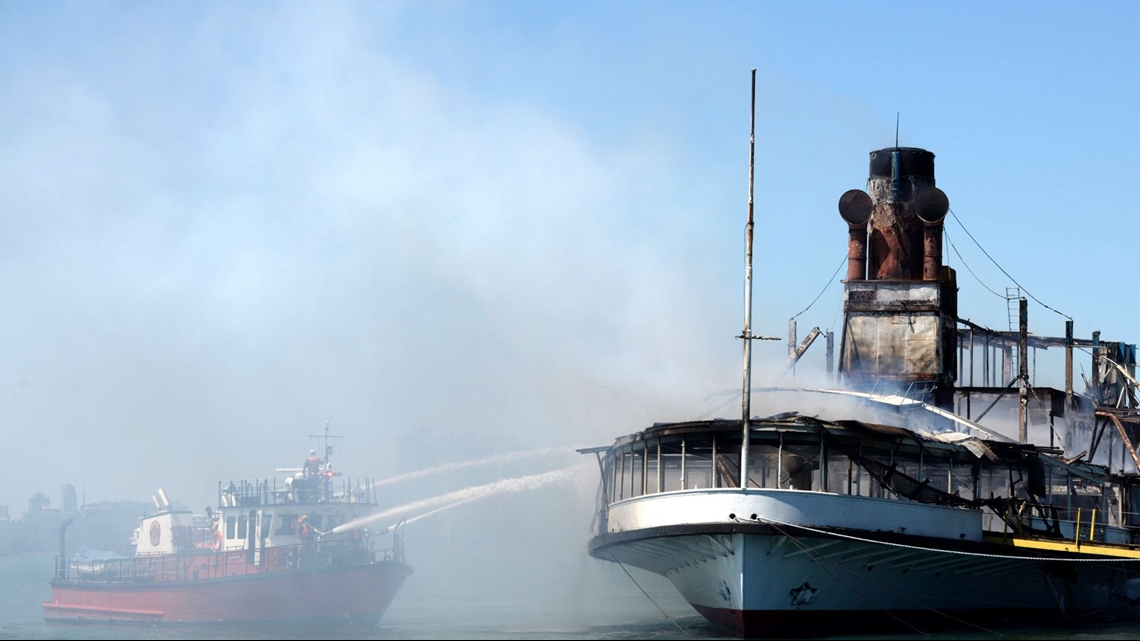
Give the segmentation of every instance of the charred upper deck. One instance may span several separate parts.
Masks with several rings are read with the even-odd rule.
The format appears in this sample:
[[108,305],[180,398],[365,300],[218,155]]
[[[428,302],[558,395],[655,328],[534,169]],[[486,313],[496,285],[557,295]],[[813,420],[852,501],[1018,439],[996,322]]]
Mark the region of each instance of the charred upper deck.
[[907,387],[928,401],[947,408],[952,404],[956,365],[956,333],[957,299],[954,271],[942,265],[942,225],[949,206],[947,196],[935,186],[934,153],[918,148],[891,148],[871,152],[867,191],[851,190],[842,195],[838,209],[849,227],[848,275],[845,282],[844,325],[839,368],[850,385],[859,389],[881,386],[884,381]]

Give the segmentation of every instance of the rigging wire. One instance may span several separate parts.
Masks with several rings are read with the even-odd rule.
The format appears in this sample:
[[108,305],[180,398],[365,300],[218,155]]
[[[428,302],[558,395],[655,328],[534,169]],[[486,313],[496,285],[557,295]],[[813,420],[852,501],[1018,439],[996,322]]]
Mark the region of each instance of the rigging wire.
[[792,317],[792,319],[798,318],[801,315],[809,310],[822,296],[831,285],[842,268],[844,263],[846,263],[848,259],[846,254],[843,259],[825,286],[807,307]]
[[947,241],[950,245],[954,252],[960,259],[963,265],[986,290],[1003,299],[1008,300],[1007,296],[998,293],[983,282],[966,262],[950,238],[948,232],[944,229],[944,234]]
[[943,548],[942,549],[866,538],[807,526],[783,522],[767,517],[757,519],[761,522],[770,525],[774,524],[806,531],[825,536],[851,540],[865,543],[918,551],[967,557],[986,558],[1013,561],[1046,562],[1099,563],[1129,563],[1140,562],[1140,558],[1105,557],[1097,558],[1050,557],[1039,556],[995,554]]
[[[1000,637],[1006,636],[998,632],[952,615],[927,605],[921,602],[894,591],[881,584],[855,572],[841,563],[832,559],[798,540],[793,536],[775,524],[771,524],[773,528],[785,536],[801,549],[809,558],[822,568],[821,559],[887,593],[949,619],[957,623],[972,627],[987,633]],[[870,599],[845,582],[843,583],[865,598]],[[835,574],[823,568],[835,578],[840,579]],[[915,630],[922,632],[908,623]],[[925,636],[931,636],[925,633],[921,633]]]
[[856,594],[865,599],[895,620],[925,637],[931,636],[917,627],[903,619],[895,613],[881,605],[871,597],[844,580],[829,569],[823,566],[816,557],[822,555],[786,532],[776,525],[769,524],[789,540],[822,569],[839,582]]
[[617,560],[611,550],[609,553],[610,557],[626,574],[650,601],[654,605],[661,611],[663,615],[679,629],[688,638],[692,638],[688,631],[683,627],[660,606],[654,600],[628,571],[623,563]]
[[998,269],[1016,285],[1030,298],[1042,306],[1072,321],[1072,317],[1044,303],[1039,299],[1034,296],[1006,271],[981,245],[972,235],[957,216],[953,210],[949,209],[950,213],[970,238]]
[[825,333],[831,333],[833,327],[835,326],[837,321],[840,314],[843,310],[843,306],[837,306],[836,312],[834,316]]

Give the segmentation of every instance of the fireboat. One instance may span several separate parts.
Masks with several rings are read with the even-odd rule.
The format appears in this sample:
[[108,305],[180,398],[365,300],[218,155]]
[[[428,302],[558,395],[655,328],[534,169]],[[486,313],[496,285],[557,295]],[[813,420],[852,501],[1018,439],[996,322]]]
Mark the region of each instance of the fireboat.
[[351,478],[333,483],[342,473],[331,468],[332,444],[343,437],[329,435],[327,425],[325,435],[311,437],[322,443],[323,457],[314,448],[303,468],[278,468],[273,478],[219,481],[216,507],[199,514],[174,506],[161,488],[153,498],[157,512],[142,518],[132,537],[132,556],[91,561],[70,559],[65,555],[65,527],[61,528],[60,547],[50,601],[43,604],[45,620],[53,622],[109,622],[153,625],[241,622],[298,622],[376,626],[412,569],[405,561],[401,528],[356,527],[335,534],[332,529],[368,516],[378,508],[375,484],[362,478],[354,488]]

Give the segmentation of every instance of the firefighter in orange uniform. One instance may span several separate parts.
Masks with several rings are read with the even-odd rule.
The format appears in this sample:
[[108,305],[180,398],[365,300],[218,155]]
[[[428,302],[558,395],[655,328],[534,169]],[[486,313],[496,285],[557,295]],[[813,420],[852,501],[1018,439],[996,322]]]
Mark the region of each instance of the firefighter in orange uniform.
[[317,455],[315,450],[311,450],[305,462],[303,469],[304,478],[298,488],[298,501],[302,503],[314,502],[318,496],[320,488],[320,472],[321,460]]
[[316,454],[316,450],[311,450],[309,455],[306,460],[304,467],[305,475],[306,478],[315,478],[319,473],[321,460]]
[[303,515],[298,522],[297,528],[301,546],[300,549],[300,559],[299,567],[304,568],[312,567],[315,554],[314,535],[314,528],[309,524],[309,515]]

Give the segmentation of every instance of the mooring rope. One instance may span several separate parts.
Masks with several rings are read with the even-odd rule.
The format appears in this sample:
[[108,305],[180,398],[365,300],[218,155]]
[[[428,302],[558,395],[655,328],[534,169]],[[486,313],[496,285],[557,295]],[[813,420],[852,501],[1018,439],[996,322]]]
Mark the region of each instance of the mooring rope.
[[929,635],[910,623],[906,621],[890,610],[881,605],[873,599],[845,581],[820,563],[814,556],[820,554],[794,537],[784,532],[777,526],[772,525],[795,545],[799,547],[808,557],[836,580],[852,591],[868,601],[873,605],[877,607],[889,616],[918,633],[928,637]]
[[1066,557],[1048,557],[1017,555],[1006,555],[933,548],[871,539],[813,528],[808,526],[786,523],[768,518],[758,518],[757,521],[799,529],[823,535],[868,543],[913,550],[937,553],[1008,560],[1037,561],[1085,562],[1096,563],[1140,562],[1140,558],[1106,558],[1086,559]]
[[[773,524],[774,528],[802,549],[809,558],[838,580],[837,576],[822,565],[816,557],[821,558],[874,586],[880,590],[956,622],[998,636],[1005,636],[1000,633],[941,611],[892,590],[846,567],[842,564],[814,550],[777,526]],[[893,615],[890,611],[884,610],[898,620],[917,630],[914,626]],[[865,598],[869,598],[845,582],[842,583]]]
[[621,562],[619,562],[610,550],[609,552],[610,557],[626,574],[658,610],[664,615],[666,619],[673,623],[687,638],[692,638],[690,634],[653,599],[648,593],[637,581]]

